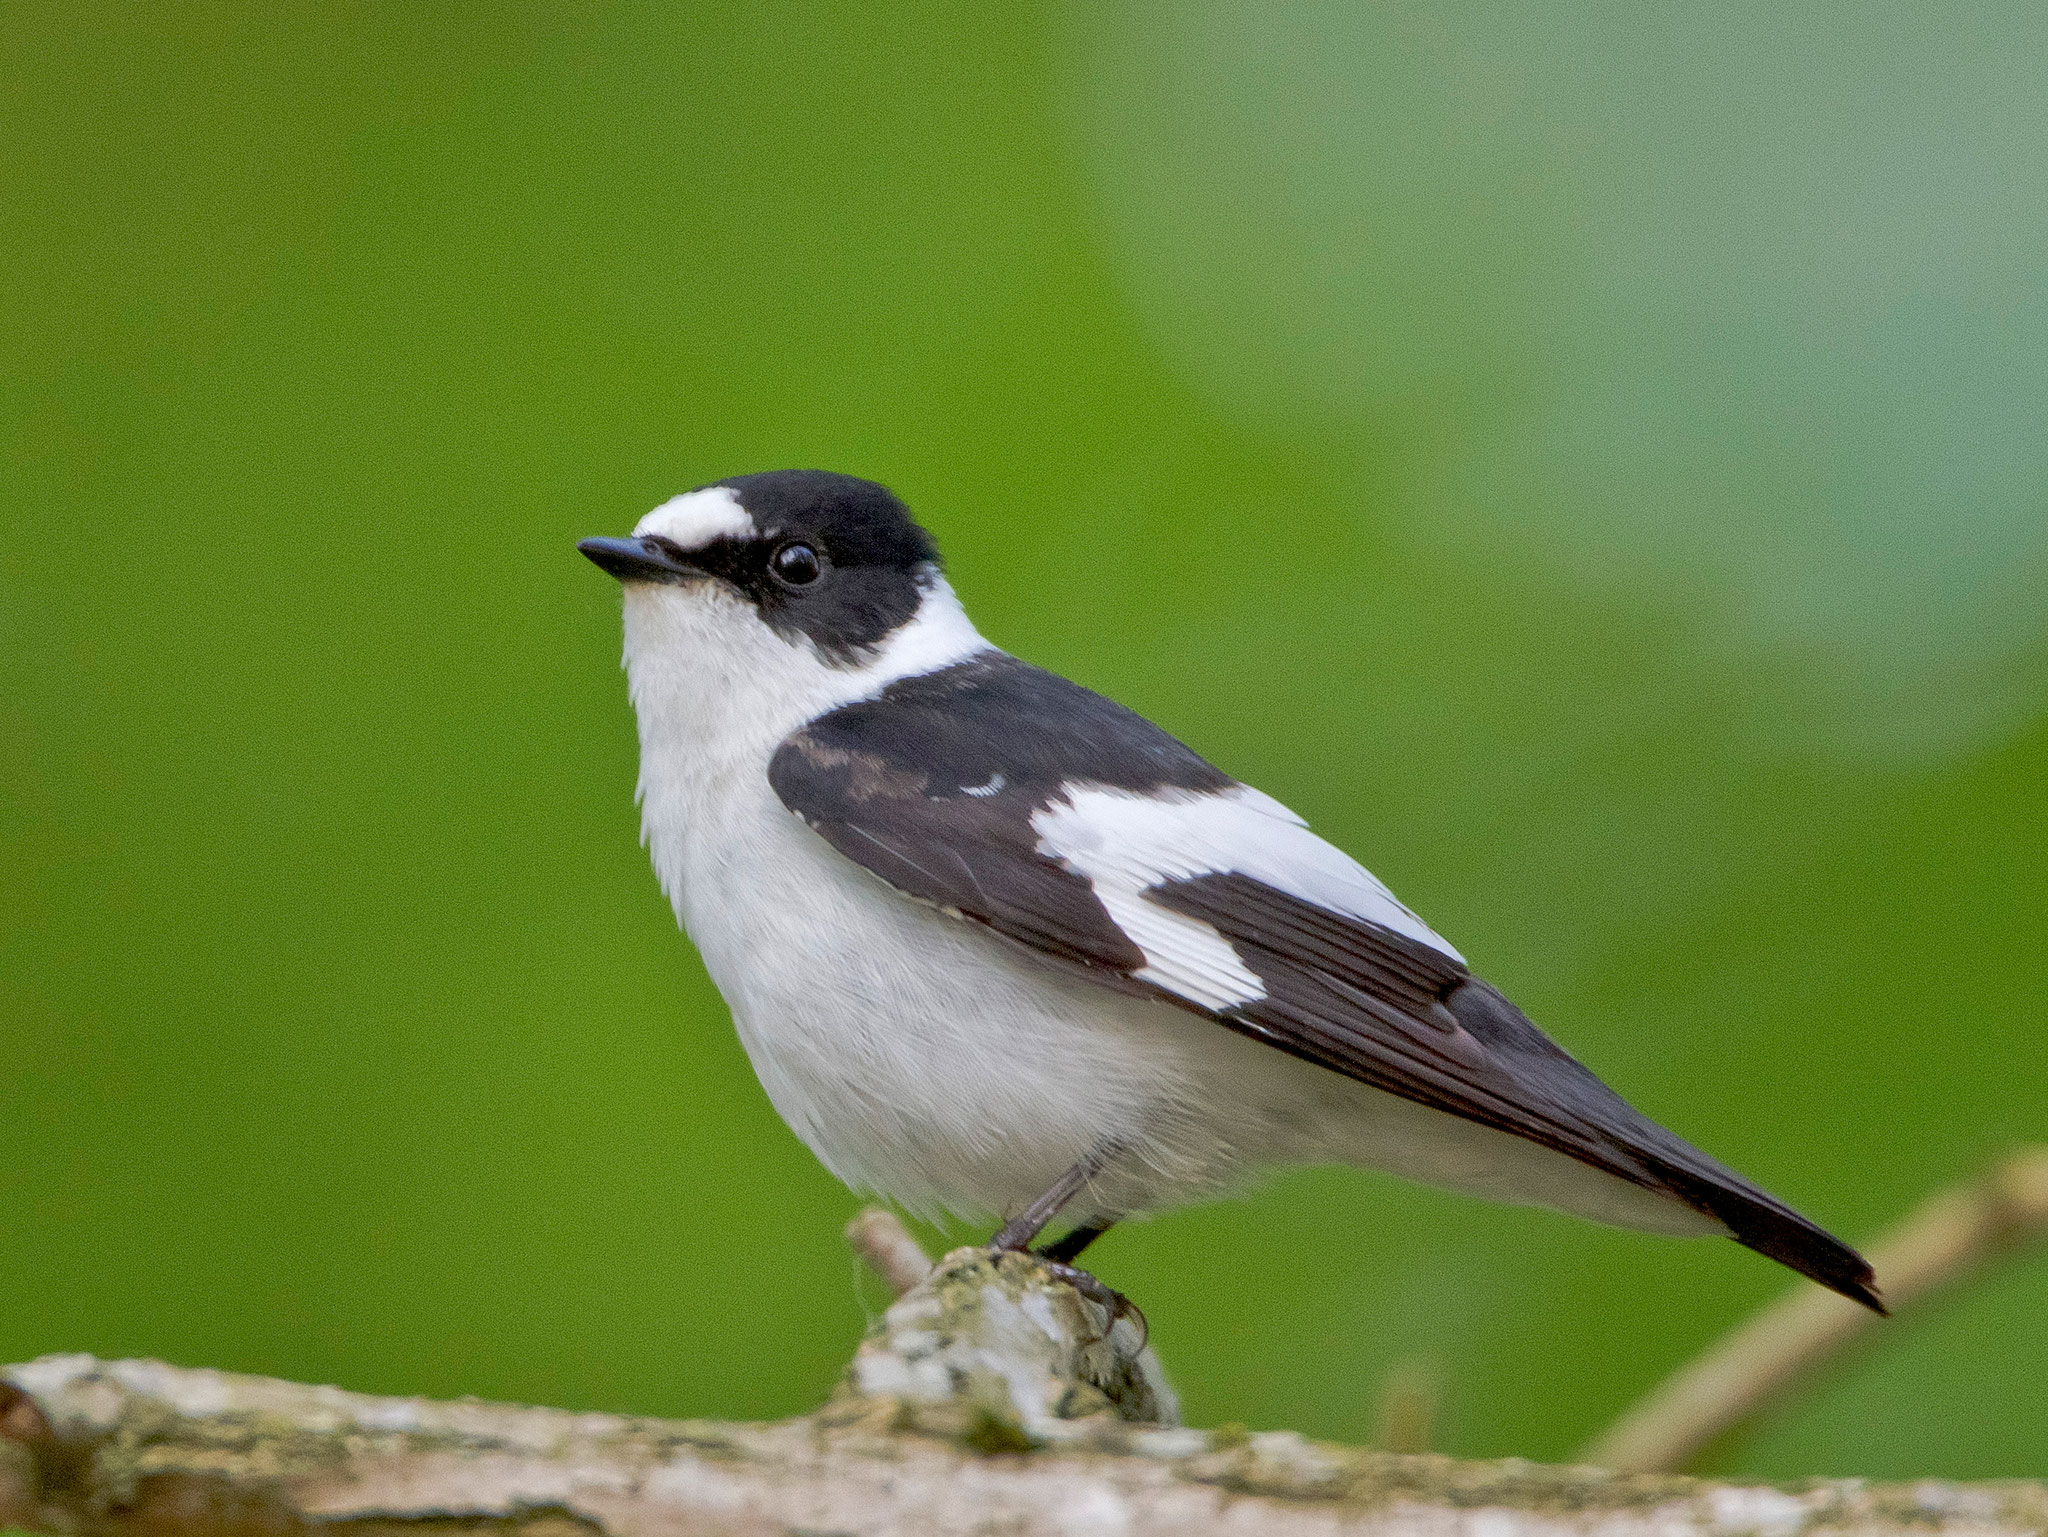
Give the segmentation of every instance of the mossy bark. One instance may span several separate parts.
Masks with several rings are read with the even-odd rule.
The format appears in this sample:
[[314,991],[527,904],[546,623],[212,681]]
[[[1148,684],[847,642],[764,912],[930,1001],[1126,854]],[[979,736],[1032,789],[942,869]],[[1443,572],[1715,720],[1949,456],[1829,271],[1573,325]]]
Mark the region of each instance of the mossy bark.
[[0,1525],[87,1537],[278,1537],[317,1529],[361,1537],[487,1533],[521,1537],[968,1533],[1203,1537],[1207,1533],[1442,1533],[1449,1537],[1801,1537],[1806,1533],[2048,1535],[2048,1485],[1819,1481],[1773,1489],[1506,1462],[1470,1463],[1318,1445],[1291,1434],[1199,1431],[1171,1425],[1172,1398],[1135,1322],[1077,1294],[1027,1257],[955,1253],[878,1320],[831,1403],[814,1415],[773,1425],[666,1421],[478,1403],[396,1399],[146,1362],[57,1356],[0,1371]]

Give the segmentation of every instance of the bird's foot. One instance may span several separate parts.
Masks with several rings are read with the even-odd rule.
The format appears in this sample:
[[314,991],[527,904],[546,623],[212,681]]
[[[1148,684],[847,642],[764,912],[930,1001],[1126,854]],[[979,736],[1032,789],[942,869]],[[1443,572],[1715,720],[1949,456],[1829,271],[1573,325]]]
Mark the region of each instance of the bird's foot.
[[1011,1252],[1028,1254],[1057,1279],[1109,1312],[1111,1329],[1119,1319],[1129,1318],[1138,1330],[1137,1350],[1143,1350],[1149,1338],[1149,1324],[1142,1310],[1126,1296],[1110,1287],[1093,1274],[1062,1260],[1048,1257],[1046,1251],[1033,1251],[1027,1247],[991,1244],[996,1253]]

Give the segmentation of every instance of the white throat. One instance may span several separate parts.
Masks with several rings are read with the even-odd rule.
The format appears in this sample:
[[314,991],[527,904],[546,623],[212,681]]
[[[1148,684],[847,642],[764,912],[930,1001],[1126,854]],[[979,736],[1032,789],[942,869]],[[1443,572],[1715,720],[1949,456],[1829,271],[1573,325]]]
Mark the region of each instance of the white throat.
[[641,746],[638,798],[642,808],[642,833],[664,890],[685,922],[690,845],[714,820],[757,816],[765,809],[787,819],[766,781],[767,762],[788,735],[827,711],[877,694],[896,680],[941,669],[994,648],[975,630],[946,579],[933,572],[916,615],[884,639],[869,659],[853,667],[832,666],[803,636],[788,637],[770,628],[746,599],[713,581],[688,585],[628,584],[625,590],[625,663]]

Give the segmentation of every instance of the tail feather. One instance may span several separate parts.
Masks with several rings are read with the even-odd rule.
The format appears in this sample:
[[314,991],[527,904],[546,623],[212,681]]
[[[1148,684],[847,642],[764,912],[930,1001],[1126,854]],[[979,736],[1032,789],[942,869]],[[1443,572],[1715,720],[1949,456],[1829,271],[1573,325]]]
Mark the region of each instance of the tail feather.
[[1724,1223],[1737,1242],[1882,1315],[1889,1316],[1869,1263],[1853,1248],[1744,1181],[1731,1182],[1704,1177],[1698,1172],[1667,1164],[1657,1170],[1683,1200]]
[[1682,1138],[1641,1114],[1537,1028],[1518,1008],[1488,984],[1468,977],[1444,996],[1444,1005],[1466,1030],[1500,1060],[1510,1063],[1523,1094],[1541,1093],[1553,1106],[1568,1107],[1578,1125],[1596,1134],[1591,1147],[1612,1149],[1612,1156],[1589,1155],[1586,1143],[1558,1144],[1559,1150],[1612,1174],[1659,1191],[1721,1222],[1738,1242],[1879,1313],[1886,1314],[1870,1265],[1853,1249]]

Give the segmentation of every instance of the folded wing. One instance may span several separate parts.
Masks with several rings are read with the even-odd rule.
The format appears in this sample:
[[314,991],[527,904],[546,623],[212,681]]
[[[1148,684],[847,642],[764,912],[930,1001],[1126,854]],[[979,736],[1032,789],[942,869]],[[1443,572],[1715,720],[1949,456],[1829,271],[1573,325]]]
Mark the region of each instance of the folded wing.
[[1142,717],[1052,674],[992,652],[967,663],[895,683],[877,697],[829,713],[786,741],[770,765],[770,783],[784,803],[838,850],[892,885],[1121,992],[1152,995],[1364,1084],[1528,1139],[1715,1217],[1742,1243],[1880,1311],[1868,1266],[1847,1246],[1632,1108],[1544,1034],[1376,880],[1275,801],[1231,779]]

